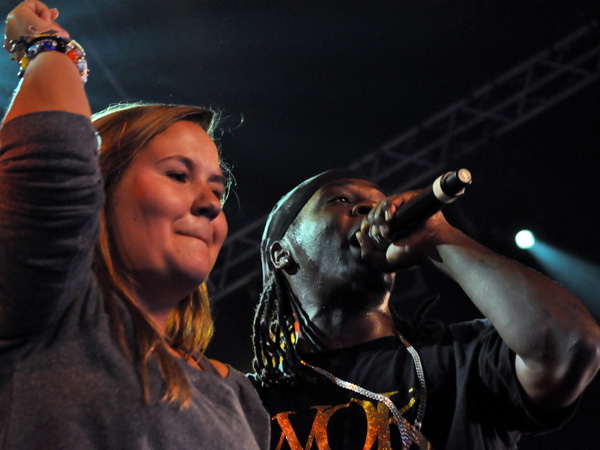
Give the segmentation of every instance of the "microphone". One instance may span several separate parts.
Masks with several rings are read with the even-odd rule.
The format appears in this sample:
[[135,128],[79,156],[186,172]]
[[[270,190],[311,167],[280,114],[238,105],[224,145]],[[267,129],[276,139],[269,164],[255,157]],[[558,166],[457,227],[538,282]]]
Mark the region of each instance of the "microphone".
[[447,204],[452,202],[464,194],[466,186],[470,185],[472,180],[471,174],[465,167],[461,169],[445,173],[436,179],[431,185],[420,192],[414,197],[399,207],[394,214],[389,224],[391,231],[391,238],[387,239],[381,236],[374,237],[369,233],[370,240],[380,249],[385,249],[392,243],[408,235],[417,228],[430,217],[440,210]]

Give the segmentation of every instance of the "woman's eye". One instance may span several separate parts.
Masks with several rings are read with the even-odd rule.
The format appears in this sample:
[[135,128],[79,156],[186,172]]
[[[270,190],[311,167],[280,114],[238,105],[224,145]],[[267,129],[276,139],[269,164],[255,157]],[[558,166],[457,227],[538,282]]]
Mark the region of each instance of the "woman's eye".
[[183,183],[187,181],[188,180],[188,176],[186,173],[182,172],[169,172],[168,171],[167,176],[178,182]]
[[214,195],[221,201],[222,204],[224,201],[224,192],[220,190],[213,190]]

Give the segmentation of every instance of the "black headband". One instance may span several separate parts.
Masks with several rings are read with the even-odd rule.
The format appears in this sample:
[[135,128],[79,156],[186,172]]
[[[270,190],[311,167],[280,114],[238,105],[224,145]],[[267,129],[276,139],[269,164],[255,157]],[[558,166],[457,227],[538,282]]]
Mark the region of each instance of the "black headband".
[[261,253],[263,276],[263,283],[266,283],[273,268],[270,259],[269,250],[272,243],[281,239],[285,234],[291,224],[304,206],[319,188],[330,182],[342,179],[360,179],[371,181],[368,177],[358,172],[347,169],[335,169],[327,171],[305,180],[281,198],[271,212],[267,221],[263,234],[261,244]]

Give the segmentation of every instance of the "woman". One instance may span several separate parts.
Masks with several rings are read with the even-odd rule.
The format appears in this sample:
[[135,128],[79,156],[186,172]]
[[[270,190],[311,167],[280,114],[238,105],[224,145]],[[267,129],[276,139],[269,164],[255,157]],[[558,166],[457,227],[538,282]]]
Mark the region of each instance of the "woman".
[[228,184],[221,168],[217,149],[210,136],[215,120],[211,111],[191,106],[133,105],[109,109],[93,119],[102,142],[98,166],[98,144],[83,86],[87,73],[84,52],[55,21],[59,13],[36,0],[25,0],[8,15],[5,47],[21,65],[23,79],[4,121],[0,137],[0,448],[73,448],[226,448],[247,449],[268,448],[269,420],[253,388],[241,373],[202,356],[212,331],[205,283],[228,231],[222,207]]

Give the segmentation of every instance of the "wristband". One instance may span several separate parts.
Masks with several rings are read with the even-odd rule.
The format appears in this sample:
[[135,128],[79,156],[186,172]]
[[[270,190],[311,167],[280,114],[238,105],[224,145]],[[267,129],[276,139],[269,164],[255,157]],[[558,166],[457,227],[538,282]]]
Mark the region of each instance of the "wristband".
[[[63,38],[52,31],[35,36],[27,41],[27,37],[22,37],[17,41],[10,41],[11,47],[9,51],[12,59],[17,59],[20,66],[18,76],[23,77],[26,69],[32,60],[41,53],[49,51],[57,51],[67,55],[76,65],[83,83],[86,83],[89,71],[87,61],[85,57],[85,52],[79,43],[73,40]],[[24,54],[20,59],[15,55],[24,50]]]

